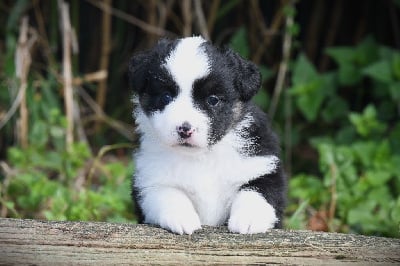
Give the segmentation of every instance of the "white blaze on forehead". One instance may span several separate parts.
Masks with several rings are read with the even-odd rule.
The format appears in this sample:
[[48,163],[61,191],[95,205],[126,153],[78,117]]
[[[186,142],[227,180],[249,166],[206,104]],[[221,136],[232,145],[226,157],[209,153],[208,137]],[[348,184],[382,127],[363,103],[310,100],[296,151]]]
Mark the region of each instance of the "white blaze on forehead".
[[205,76],[209,73],[210,67],[207,56],[205,52],[200,45],[206,41],[201,37],[191,37],[187,38],[181,39],[179,43],[166,60],[164,66],[170,73],[182,91],[186,91],[191,89],[194,81]]

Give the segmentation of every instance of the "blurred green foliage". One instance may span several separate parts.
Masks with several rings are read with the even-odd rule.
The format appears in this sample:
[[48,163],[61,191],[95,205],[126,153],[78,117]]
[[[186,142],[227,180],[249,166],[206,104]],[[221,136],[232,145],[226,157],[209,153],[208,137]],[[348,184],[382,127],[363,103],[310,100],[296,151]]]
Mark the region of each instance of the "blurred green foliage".
[[[50,70],[45,77],[38,71],[29,76],[27,94],[27,105],[29,112],[30,129],[28,137],[30,145],[26,148],[12,146],[7,149],[6,159],[8,171],[0,171],[0,208],[3,216],[19,218],[30,218],[56,220],[88,220],[122,222],[135,222],[134,209],[130,195],[130,181],[134,168],[132,162],[127,163],[113,159],[108,161],[93,156],[88,142],[76,142],[67,148],[65,138],[67,121],[64,112],[63,102],[58,90],[60,83]],[[4,55],[4,70],[1,74],[0,91],[0,104],[10,102],[17,89],[18,83],[15,79],[15,64],[13,56],[16,49],[16,33],[10,31],[7,36],[8,53]],[[11,122],[2,129],[2,133],[12,136],[13,127]]]
[[[46,121],[37,120],[30,134],[30,146],[26,149],[12,147],[8,149],[7,158],[15,172],[5,177],[0,185],[1,201],[10,211],[10,217],[33,218],[56,220],[88,220],[122,222],[135,222],[132,202],[130,196],[130,177],[134,171],[132,163],[127,165],[119,161],[105,163],[99,167],[94,164],[89,147],[86,143],[77,142],[67,149],[65,145],[65,117],[61,115],[59,109],[51,109],[50,114],[50,120]],[[95,179],[90,177],[94,167],[101,168]]]
[[[331,230],[345,231],[388,236],[399,236],[400,216],[400,123],[398,119],[400,104],[399,94],[400,90],[398,73],[400,52],[378,44],[370,36],[355,47],[336,47],[327,49],[327,52],[337,64],[338,68],[326,73],[318,73],[312,63],[302,54],[295,60],[293,69],[292,86],[289,90],[298,109],[310,124],[315,126],[314,135],[309,137],[310,144],[319,152],[319,174],[302,173],[294,175],[290,181],[289,193],[291,202],[288,210],[295,211],[299,203],[305,202],[315,210],[333,211],[335,215],[326,221]],[[352,86],[361,91],[366,89],[364,82],[370,82],[369,93],[371,100],[360,112],[350,111],[355,105],[343,97],[341,87]],[[297,214],[297,219],[290,220],[290,227],[303,227],[307,222],[304,216]],[[327,132],[323,126],[335,128]],[[331,201],[335,201],[334,208]]]

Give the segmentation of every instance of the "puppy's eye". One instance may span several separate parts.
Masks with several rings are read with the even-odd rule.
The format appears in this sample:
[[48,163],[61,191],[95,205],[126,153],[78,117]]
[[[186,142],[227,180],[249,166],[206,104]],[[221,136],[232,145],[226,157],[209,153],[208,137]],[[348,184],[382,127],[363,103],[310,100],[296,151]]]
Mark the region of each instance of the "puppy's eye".
[[172,94],[168,92],[164,92],[160,97],[160,104],[164,105],[164,106],[170,103],[173,99],[172,95],[170,95]]
[[209,95],[211,96],[208,96],[206,100],[207,104],[209,104],[211,106],[216,106],[219,102],[220,100],[218,96],[214,95]]

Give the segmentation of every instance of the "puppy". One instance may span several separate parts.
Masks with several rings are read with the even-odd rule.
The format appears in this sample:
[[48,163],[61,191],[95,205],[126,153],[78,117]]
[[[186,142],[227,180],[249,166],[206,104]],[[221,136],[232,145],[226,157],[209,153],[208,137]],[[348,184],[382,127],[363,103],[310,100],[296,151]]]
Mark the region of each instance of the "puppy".
[[227,224],[231,232],[246,234],[263,233],[269,229],[281,227],[285,198],[285,179],[279,157],[279,149],[277,137],[271,130],[265,114],[250,101],[260,87],[260,73],[254,64],[245,60],[230,49],[219,49],[200,37],[191,37],[175,40],[161,39],[153,49],[134,55],[129,64],[130,83],[135,93],[134,101],[136,105],[134,113],[140,140],[140,146],[135,154],[136,173],[133,179],[133,197],[139,212],[140,222],[155,224],[178,234],[191,234],[203,225],[217,226]]

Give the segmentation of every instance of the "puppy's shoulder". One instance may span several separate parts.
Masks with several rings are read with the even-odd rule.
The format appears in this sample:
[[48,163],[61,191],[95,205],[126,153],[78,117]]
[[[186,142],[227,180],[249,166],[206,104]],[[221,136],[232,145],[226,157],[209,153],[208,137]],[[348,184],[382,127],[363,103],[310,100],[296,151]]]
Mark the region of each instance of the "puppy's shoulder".
[[254,140],[255,149],[251,149],[257,152],[251,155],[272,155],[279,156],[280,151],[279,146],[279,138],[272,129],[271,124],[268,117],[266,113],[253,103],[252,102],[248,102],[245,107],[244,110],[246,114],[244,119],[248,118],[251,122],[250,125],[246,129],[246,133],[244,137]]

